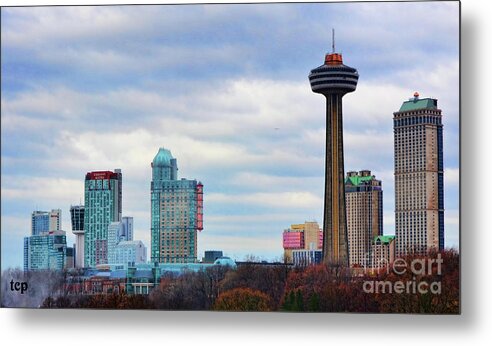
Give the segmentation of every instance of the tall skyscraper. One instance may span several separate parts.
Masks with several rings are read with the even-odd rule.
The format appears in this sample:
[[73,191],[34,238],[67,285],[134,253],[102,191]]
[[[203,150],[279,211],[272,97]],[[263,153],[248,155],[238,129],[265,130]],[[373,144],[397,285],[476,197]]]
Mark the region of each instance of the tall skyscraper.
[[72,232],[76,237],[75,250],[75,267],[80,268],[84,268],[84,253],[85,239],[84,222],[84,205],[79,205],[77,206],[71,206],[70,209],[71,218]]
[[57,231],[61,230],[61,209],[54,209],[50,212],[44,211],[33,211],[31,217],[31,235],[38,235],[42,233],[42,232]]
[[44,232],[24,238],[24,271],[49,270],[63,270],[66,266],[66,255],[67,251],[66,240],[66,233],[63,231],[53,231],[49,232]]
[[430,98],[420,99],[417,91],[410,100],[404,102],[399,110],[394,113],[394,129],[395,207],[396,255],[401,256],[414,253],[424,254],[433,249],[442,250],[444,246],[444,199],[443,176],[443,151],[442,116],[441,111],[437,106],[437,100]]
[[326,54],[324,64],[317,68],[313,69],[309,75],[310,84],[313,92],[323,94],[326,98],[326,137],[325,186],[324,217],[323,232],[324,230],[323,258],[325,263],[345,266],[349,266],[349,255],[345,203],[344,174],[343,135],[342,116],[342,97],[347,93],[355,91],[359,76],[357,70],[343,64],[342,55],[335,52],[334,43],[332,54]]
[[85,179],[85,195],[84,226],[85,234],[84,267],[94,267],[95,265],[108,263],[108,227],[111,222],[121,221],[122,215],[122,174],[120,169],[115,169],[115,172],[107,171],[99,171],[87,173]]
[[293,263],[293,252],[299,250],[318,250],[322,248],[322,238],[323,234],[317,222],[306,222],[302,224],[292,224],[289,229],[284,230],[283,235],[284,262],[289,263]]
[[178,179],[177,162],[168,149],[160,148],[151,165],[152,169],[151,196],[151,262],[168,263],[197,262],[197,230],[203,230],[203,185],[195,180]]
[[372,244],[374,238],[383,234],[383,194],[381,185],[381,181],[376,179],[369,170],[363,170],[358,173],[353,171],[347,173],[345,181],[347,221],[349,248],[349,262],[350,266],[359,266],[364,267],[370,264]]

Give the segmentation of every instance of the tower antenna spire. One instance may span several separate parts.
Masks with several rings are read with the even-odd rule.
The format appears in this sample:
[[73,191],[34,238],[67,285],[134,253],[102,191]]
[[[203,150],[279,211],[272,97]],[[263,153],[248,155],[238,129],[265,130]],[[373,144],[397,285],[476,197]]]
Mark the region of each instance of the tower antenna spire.
[[332,30],[332,53],[335,53],[335,31],[333,27]]

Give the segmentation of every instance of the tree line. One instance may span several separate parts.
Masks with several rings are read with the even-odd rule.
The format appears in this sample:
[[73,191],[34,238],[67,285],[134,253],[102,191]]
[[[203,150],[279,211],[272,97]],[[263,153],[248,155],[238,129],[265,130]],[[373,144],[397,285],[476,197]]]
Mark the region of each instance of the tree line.
[[[426,313],[455,314],[460,312],[459,254],[451,249],[440,253],[442,260],[442,267],[438,273],[435,267],[432,272],[418,275],[408,270],[403,274],[398,274],[391,270],[384,269],[377,273],[365,273],[357,275],[345,268],[328,266],[323,264],[303,267],[257,265],[253,263],[242,265],[235,269],[227,267],[215,266],[199,272],[188,272],[178,275],[169,273],[162,276],[159,285],[153,289],[149,295],[129,295],[124,292],[108,294],[80,295],[68,295],[60,288],[63,282],[63,275],[49,278],[50,287],[41,292],[46,295],[42,301],[37,296],[38,307],[47,308],[143,309],[182,310],[257,311],[312,312],[395,313]],[[440,294],[429,292],[367,292],[363,286],[369,282],[383,283],[396,288],[400,281],[417,287],[421,282],[440,282]],[[5,301],[2,294],[2,306],[15,306],[15,301]],[[407,256],[407,263],[417,258],[417,256]]]

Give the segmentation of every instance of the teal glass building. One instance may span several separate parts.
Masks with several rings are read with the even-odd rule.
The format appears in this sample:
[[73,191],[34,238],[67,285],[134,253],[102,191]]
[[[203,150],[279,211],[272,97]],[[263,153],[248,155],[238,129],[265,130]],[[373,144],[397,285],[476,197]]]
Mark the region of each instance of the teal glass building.
[[152,163],[151,200],[151,261],[159,263],[193,263],[197,261],[197,231],[203,230],[203,185],[196,180],[178,179],[178,171],[177,162],[168,149],[160,148]]
[[44,232],[53,231],[57,231],[61,230],[61,209],[54,209],[50,212],[44,211],[33,211],[31,215],[31,235],[38,235]]
[[117,222],[121,221],[122,215],[122,177],[121,170],[117,169],[113,172],[109,171],[100,171],[87,173],[85,179],[85,184],[84,235],[84,267],[93,267],[99,264],[108,264],[108,227],[111,222]]
[[66,235],[64,231],[55,231],[53,232],[44,232],[24,238],[24,271],[49,270],[63,270],[66,265],[67,246],[66,241]]

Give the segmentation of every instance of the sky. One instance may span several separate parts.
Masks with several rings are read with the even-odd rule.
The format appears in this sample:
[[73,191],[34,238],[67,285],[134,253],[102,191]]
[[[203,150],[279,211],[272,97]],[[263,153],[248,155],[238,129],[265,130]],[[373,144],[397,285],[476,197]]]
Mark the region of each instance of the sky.
[[357,69],[360,75],[357,90],[343,98],[345,171],[368,169],[382,182],[384,194],[383,234],[394,234],[393,113],[418,90],[421,96],[436,98],[443,112],[445,184],[445,247],[459,249],[459,2],[356,3],[114,6],[11,7],[1,9],[1,268],[22,266],[23,237],[30,234],[30,215],[33,210],[62,209],[62,227],[66,232],[69,245],[76,241],[71,231],[69,207],[83,201],[85,172],[121,168],[123,175],[123,216],[134,216],[135,237],[150,247],[150,198],[151,162],[160,147],[168,148],[177,160],[180,178],[196,179],[204,183],[204,230],[198,234],[198,257],[206,250],[224,250],[224,254],[241,261],[249,254],[268,261],[282,257],[282,232],[292,224],[317,221],[322,225],[324,176],[325,102],[322,96],[311,92],[308,77],[310,70],[323,64],[325,53],[331,50],[331,29],[336,29],[336,50],[343,54],[344,63]]

